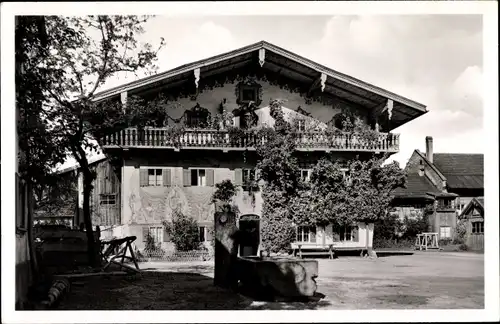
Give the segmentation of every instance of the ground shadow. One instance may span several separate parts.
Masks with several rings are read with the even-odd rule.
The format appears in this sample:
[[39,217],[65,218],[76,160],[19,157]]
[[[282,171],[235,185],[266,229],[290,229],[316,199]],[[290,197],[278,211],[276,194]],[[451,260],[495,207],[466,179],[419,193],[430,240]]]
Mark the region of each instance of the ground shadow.
[[252,300],[229,290],[213,286],[213,278],[194,273],[145,271],[136,275],[95,277],[72,282],[71,290],[57,306],[57,310],[234,310],[245,309],[250,306]]

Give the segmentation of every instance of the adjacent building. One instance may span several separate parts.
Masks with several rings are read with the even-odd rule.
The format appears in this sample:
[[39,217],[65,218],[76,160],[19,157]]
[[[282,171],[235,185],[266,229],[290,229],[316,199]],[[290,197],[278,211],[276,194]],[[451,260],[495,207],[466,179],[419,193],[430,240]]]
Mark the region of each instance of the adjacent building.
[[[94,224],[100,226],[102,237],[133,235],[137,236],[136,247],[142,250],[149,233],[164,250],[173,247],[161,222],[170,218],[175,209],[198,220],[201,241],[210,241],[214,210],[211,199],[215,184],[229,178],[240,187],[235,201],[240,211],[240,227],[258,229],[262,208],[260,188],[247,185],[255,175],[254,169],[257,163],[255,144],[259,139],[245,131],[251,128],[274,124],[269,109],[271,99],[282,99],[285,116],[298,122],[300,134],[296,153],[303,169],[301,174],[307,179],[311,168],[321,156],[330,151],[339,161],[347,161],[356,157],[367,158],[376,153],[397,153],[399,149],[399,134],[392,134],[392,130],[426,113],[424,105],[333,70],[267,42],[263,41],[230,52],[179,67],[169,71],[108,90],[96,95],[96,102],[121,102],[124,106],[132,95],[148,101],[161,94],[168,98],[162,119],[151,123],[143,129],[126,128],[100,139],[100,145],[109,159],[99,162],[93,197]],[[332,226],[322,227],[297,227],[296,244],[315,247],[333,243],[340,247],[357,249],[371,245],[374,224],[360,224],[356,226],[334,230]],[[379,141],[368,143],[355,134],[342,132],[342,111],[349,111],[359,116],[365,124],[379,131]],[[338,134],[328,136],[318,131],[328,125],[338,128]],[[212,121],[222,114],[231,114],[230,125]],[[169,127],[173,125],[183,125],[182,133],[173,133]],[[243,131],[236,137],[227,127],[237,127]],[[258,247],[248,249],[252,255],[257,253]],[[255,235],[256,246],[260,238]]]
[[440,240],[454,238],[457,221],[457,217],[474,198],[484,196],[484,167],[483,154],[434,153],[433,146],[433,138],[429,136],[426,139],[426,152],[414,151],[409,160],[406,167],[407,177],[407,187],[396,189],[394,203],[398,208],[398,212],[401,216],[410,215],[415,212],[423,209],[429,204],[433,206],[432,214],[429,219],[429,227],[428,231],[438,233]]
[[474,198],[464,207],[459,216],[459,219],[465,221],[466,231],[466,245],[472,250],[484,250],[484,197],[477,197],[479,198]]

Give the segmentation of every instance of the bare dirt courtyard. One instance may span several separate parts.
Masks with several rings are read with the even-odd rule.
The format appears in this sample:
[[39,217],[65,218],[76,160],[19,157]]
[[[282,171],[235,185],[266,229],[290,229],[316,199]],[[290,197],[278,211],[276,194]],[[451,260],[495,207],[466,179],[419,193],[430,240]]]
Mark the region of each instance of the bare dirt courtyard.
[[414,255],[381,257],[377,259],[370,259],[358,257],[343,257],[333,260],[319,259],[318,293],[320,297],[308,302],[272,302],[256,301],[242,295],[220,289],[213,286],[213,262],[182,263],[162,262],[141,263],[143,273],[136,277],[114,277],[90,279],[74,283],[69,293],[61,302],[58,309],[71,310],[165,310],[182,309],[186,310],[291,309],[477,309],[484,308],[484,255],[471,253],[416,252]]

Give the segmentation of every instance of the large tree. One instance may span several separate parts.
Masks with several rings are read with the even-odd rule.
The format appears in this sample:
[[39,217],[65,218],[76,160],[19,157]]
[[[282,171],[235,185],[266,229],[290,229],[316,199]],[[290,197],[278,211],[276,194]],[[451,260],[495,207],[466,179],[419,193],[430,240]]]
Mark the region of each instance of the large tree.
[[[95,171],[90,167],[88,157],[89,152],[98,152],[99,146],[95,139],[126,125],[129,115],[120,102],[110,101],[98,103],[94,100],[96,92],[109,78],[121,72],[137,73],[141,68],[151,73],[156,69],[155,62],[159,48],[154,50],[150,44],[140,45],[137,36],[144,32],[143,26],[150,17],[126,16],[98,16],[68,17],[53,16],[45,18],[45,26],[47,33],[49,55],[40,63],[46,68],[57,73],[51,73],[50,87],[43,87],[50,101],[45,112],[51,121],[53,135],[62,141],[72,157],[76,160],[83,175],[83,217],[87,234],[90,261],[95,264],[96,249],[93,234],[89,199],[92,189],[92,183],[96,176]],[[163,47],[163,38],[159,46]],[[135,106],[131,103],[126,106]]]
[[[28,197],[32,197],[33,189],[39,187],[48,182],[54,167],[63,161],[67,153],[60,137],[54,136],[49,126],[50,121],[45,111],[48,100],[47,92],[43,90],[51,86],[56,71],[47,67],[43,63],[49,55],[48,49],[50,40],[45,27],[45,16],[17,16],[16,20],[15,35],[15,52],[16,68],[15,72],[16,88],[16,103],[18,144],[19,144],[18,168],[20,179],[25,182],[28,193]],[[33,243],[33,201],[29,198],[27,213],[28,246],[32,271],[36,281],[38,272]]]

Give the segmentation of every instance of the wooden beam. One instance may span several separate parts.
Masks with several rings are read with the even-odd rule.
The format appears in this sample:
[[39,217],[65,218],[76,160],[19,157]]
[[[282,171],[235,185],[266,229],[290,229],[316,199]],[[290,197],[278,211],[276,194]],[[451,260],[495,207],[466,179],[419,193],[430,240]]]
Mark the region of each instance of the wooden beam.
[[379,116],[384,113],[387,108],[387,103],[385,100],[384,102],[380,104],[374,108],[373,108],[371,113],[373,117],[375,117]]
[[321,77],[317,77],[319,78],[316,78],[309,88],[307,93],[307,97],[309,97],[311,96],[313,91],[314,91],[320,87],[321,79]]
[[128,93],[129,92],[125,91],[120,93],[120,97],[122,106],[122,110],[125,111],[126,103],[127,103]]

